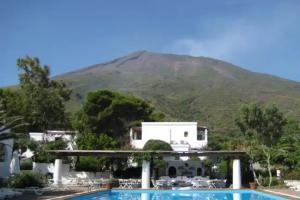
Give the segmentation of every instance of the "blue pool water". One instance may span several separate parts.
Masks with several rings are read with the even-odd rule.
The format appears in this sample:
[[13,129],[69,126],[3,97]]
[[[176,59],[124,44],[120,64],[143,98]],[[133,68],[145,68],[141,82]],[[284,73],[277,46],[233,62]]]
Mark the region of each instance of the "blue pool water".
[[103,191],[77,197],[71,198],[68,200],[287,200],[284,198],[260,192],[249,190],[197,190],[164,190],[111,190],[107,191]]

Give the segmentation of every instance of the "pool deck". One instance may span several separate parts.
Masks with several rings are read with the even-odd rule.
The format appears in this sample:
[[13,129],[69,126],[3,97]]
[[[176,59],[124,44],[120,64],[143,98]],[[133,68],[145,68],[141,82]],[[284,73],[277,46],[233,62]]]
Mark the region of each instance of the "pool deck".
[[[25,194],[17,198],[13,198],[16,200],[61,200],[79,195],[86,194],[94,192],[106,190],[107,189],[102,188],[93,190],[88,192],[86,187],[75,187],[73,188],[68,190],[62,191],[52,191],[46,192],[42,195],[38,196],[39,195],[29,194]],[[276,195],[281,196],[288,199],[295,200],[300,200],[300,192],[293,191],[289,189],[263,189],[261,190],[257,190],[260,191],[265,192],[267,193]]]
[[300,200],[300,192],[294,191],[290,189],[265,189],[261,190],[261,191],[276,195],[277,195],[293,200]]
[[64,199],[73,197],[78,195],[89,194],[89,193],[101,191],[105,190],[107,190],[103,188],[99,189],[95,189],[90,191],[88,191],[86,187],[74,187],[74,188],[62,191],[54,191],[44,192],[44,194],[42,195],[28,194],[26,193],[20,196],[21,197],[14,198],[14,200],[64,200]]

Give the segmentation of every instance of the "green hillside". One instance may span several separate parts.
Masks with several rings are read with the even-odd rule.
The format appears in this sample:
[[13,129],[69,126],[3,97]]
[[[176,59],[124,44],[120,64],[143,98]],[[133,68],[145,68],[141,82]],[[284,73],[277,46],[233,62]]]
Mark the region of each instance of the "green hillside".
[[210,58],[156,53],[141,51],[102,64],[98,64],[56,77],[58,79],[63,79],[74,91],[72,100],[67,107],[72,110],[78,109],[80,104],[84,99],[85,94],[91,90],[102,89],[109,89],[138,96],[150,101],[155,107],[166,114],[166,120],[173,121],[197,121],[202,125],[208,126],[211,130],[218,131],[234,131],[234,115],[242,103],[257,102],[267,104],[275,103],[290,117],[300,118],[300,83],[265,74],[256,73],[248,71],[226,62]]

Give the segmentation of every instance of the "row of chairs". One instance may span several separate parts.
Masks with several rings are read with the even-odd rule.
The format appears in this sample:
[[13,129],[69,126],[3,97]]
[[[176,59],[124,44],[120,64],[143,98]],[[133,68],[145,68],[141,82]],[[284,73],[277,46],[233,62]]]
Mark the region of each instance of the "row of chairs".
[[292,190],[296,191],[300,191],[300,181],[298,180],[285,180],[284,182],[286,185],[288,187]]
[[125,189],[140,188],[141,186],[141,179],[119,179],[119,188],[127,188]]

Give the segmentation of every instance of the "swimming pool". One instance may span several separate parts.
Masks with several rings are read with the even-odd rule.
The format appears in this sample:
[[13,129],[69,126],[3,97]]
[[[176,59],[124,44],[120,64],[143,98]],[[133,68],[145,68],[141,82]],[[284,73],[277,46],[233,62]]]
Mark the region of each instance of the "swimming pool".
[[103,191],[81,196],[68,199],[69,200],[287,200],[284,198],[264,193],[251,190],[181,190],[122,190],[118,190],[112,189],[114,190]]

